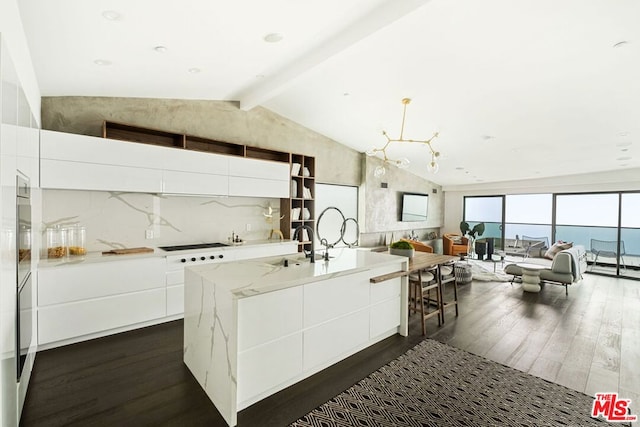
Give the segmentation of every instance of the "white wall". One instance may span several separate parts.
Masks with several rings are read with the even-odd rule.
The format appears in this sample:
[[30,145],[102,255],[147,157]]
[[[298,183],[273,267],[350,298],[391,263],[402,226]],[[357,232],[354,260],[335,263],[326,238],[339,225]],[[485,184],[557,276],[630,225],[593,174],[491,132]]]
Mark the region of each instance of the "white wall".
[[445,217],[443,233],[452,232],[460,232],[459,225],[463,215],[463,196],[522,194],[551,193],[575,193],[609,191],[629,191],[640,190],[640,168],[615,171],[550,178],[545,178],[536,180],[512,181],[463,186],[449,187],[444,188],[444,209]]

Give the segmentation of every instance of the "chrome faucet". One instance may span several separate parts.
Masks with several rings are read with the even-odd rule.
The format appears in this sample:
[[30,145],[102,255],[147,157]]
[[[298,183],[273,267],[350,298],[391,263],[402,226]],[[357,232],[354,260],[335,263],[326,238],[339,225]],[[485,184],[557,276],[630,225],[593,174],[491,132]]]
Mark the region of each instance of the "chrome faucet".
[[[309,237],[311,242],[311,250],[309,255],[307,255],[305,250],[305,255],[310,258],[310,263],[315,263],[315,251],[314,240],[313,229],[308,225],[304,224],[299,226],[294,230],[293,239],[300,241],[299,236],[303,229],[308,229],[306,230],[310,233]],[[303,246],[303,252],[304,250],[304,244]]]

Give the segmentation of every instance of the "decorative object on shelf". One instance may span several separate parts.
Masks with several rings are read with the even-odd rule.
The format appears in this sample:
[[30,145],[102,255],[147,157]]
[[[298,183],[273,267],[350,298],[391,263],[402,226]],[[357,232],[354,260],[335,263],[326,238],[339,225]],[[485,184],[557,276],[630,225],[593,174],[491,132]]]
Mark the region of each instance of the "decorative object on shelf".
[[291,197],[296,198],[298,193],[298,189],[297,182],[296,180],[291,180]]
[[301,167],[301,164],[299,163],[292,163],[291,168],[291,174],[292,176],[296,176],[299,175]]
[[[475,242],[476,238],[484,233],[485,229],[485,225],[483,222],[477,223],[472,229],[467,222],[461,220],[460,226],[460,230],[462,234],[467,236],[468,240],[468,253],[472,255],[475,251]],[[481,254],[484,255],[485,251]]]
[[437,233],[433,232],[431,232],[428,234],[428,238],[429,240],[433,240],[437,238]]
[[311,214],[309,209],[305,207],[303,210],[303,220],[309,220],[311,218]]
[[[274,210],[270,205],[266,208],[266,211],[262,213],[265,218],[265,221],[268,223],[273,223],[273,219],[274,215],[273,216]],[[284,218],[284,215],[277,217],[280,220]]]
[[304,167],[303,172],[303,176],[306,177],[310,177],[310,171],[308,167]]
[[372,148],[365,153],[369,156],[374,156],[381,152],[384,165],[376,167],[374,174],[377,178],[383,176],[386,172],[384,164],[392,164],[402,169],[408,168],[410,162],[406,157],[398,160],[393,160],[388,157],[386,151],[391,142],[405,142],[426,144],[430,152],[431,160],[427,166],[428,172],[437,173],[439,169],[437,159],[440,155],[440,152],[434,150],[431,144],[433,139],[439,135],[437,131],[430,139],[422,140],[404,139],[403,136],[407,105],[411,102],[411,98],[403,98],[402,102],[404,106],[400,133],[400,137],[397,139],[391,139],[385,130],[382,131],[387,140],[386,144],[381,148]]
[[311,190],[307,187],[303,187],[303,198],[307,199],[311,199],[312,197]]
[[301,209],[300,207],[293,207],[291,211],[291,219],[295,221],[300,219],[300,215]]
[[396,255],[405,256],[409,258],[413,257],[415,253],[414,247],[409,242],[400,240],[395,242],[390,245],[389,254]]

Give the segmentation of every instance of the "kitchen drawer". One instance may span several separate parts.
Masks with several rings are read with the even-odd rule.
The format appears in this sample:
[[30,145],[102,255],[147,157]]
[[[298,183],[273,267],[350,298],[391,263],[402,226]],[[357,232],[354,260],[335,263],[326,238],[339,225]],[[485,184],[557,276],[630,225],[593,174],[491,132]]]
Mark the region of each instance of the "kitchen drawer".
[[302,330],[302,307],[303,291],[302,286],[291,288],[240,299],[238,303],[238,348],[240,352]]
[[370,332],[369,319],[369,310],[365,309],[314,327],[304,331],[303,360],[303,368],[305,371],[316,368],[328,366],[345,354],[353,352],[353,349],[360,347],[368,341]]
[[143,259],[116,261],[81,265],[72,265],[38,269],[38,307],[51,305],[139,291],[149,289],[165,287],[165,258],[156,257]]
[[400,326],[401,316],[401,300],[400,295],[396,297],[371,306],[370,311],[370,338],[373,339],[391,330]]
[[166,296],[165,289],[155,289],[145,291],[56,305],[38,308],[38,343],[41,345],[101,332],[152,320],[164,317],[166,310]]
[[166,288],[166,315],[171,316],[183,314],[184,310],[184,285],[179,285],[175,286],[170,286]]
[[304,327],[306,328],[361,309],[369,305],[369,275],[364,273],[358,273],[353,275],[338,277],[304,285]]

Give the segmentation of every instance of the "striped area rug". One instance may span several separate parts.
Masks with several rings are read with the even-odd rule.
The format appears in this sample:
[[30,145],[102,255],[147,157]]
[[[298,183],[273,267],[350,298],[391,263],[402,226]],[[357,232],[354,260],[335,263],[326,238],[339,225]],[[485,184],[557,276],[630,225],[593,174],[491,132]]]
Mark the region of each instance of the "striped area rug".
[[593,397],[547,381],[428,338],[400,357],[381,368],[350,388],[290,425],[295,427],[370,426],[394,427],[403,426],[575,426],[607,425],[603,420],[590,418]]

